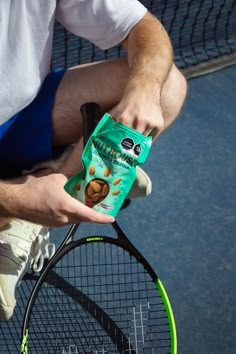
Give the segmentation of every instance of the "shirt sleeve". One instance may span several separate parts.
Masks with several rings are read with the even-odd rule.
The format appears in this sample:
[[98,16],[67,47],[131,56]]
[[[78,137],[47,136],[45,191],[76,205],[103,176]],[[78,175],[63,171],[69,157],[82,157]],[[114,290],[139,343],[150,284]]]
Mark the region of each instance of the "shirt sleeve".
[[76,35],[87,39],[102,49],[107,49],[116,45],[126,38],[128,34],[138,21],[143,17],[147,10],[138,0],[59,0],[57,4],[56,15],[56,19],[66,28],[71,32]]

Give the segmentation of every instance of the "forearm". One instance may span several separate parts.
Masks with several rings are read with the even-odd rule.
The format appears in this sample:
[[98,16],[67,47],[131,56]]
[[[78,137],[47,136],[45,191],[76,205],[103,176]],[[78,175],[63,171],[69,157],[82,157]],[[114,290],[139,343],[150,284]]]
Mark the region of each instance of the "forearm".
[[14,215],[14,206],[17,193],[17,185],[12,183],[10,183],[7,181],[0,181],[0,220],[5,218],[8,217],[13,217]]
[[154,16],[149,13],[147,13],[131,31],[129,35],[123,44],[128,53],[128,61],[130,69],[130,76],[128,81],[127,88],[137,84],[154,86],[160,91],[169,73],[173,63],[173,49],[168,35],[162,25]]
[[19,214],[23,213],[22,205],[24,204],[23,198],[19,197],[21,194],[21,187],[29,182],[31,182],[37,178],[32,174],[28,174],[30,175],[21,176],[13,178],[6,180],[0,180],[0,218],[11,217],[15,217]]
[[103,223],[113,222],[114,218],[108,215],[102,214],[82,204],[72,197],[64,190],[64,186],[68,179],[61,173],[54,173],[41,177],[37,177],[30,175],[13,180],[5,181],[0,181],[0,228],[8,218],[15,217],[47,226],[63,226],[67,224],[77,223],[83,221]]

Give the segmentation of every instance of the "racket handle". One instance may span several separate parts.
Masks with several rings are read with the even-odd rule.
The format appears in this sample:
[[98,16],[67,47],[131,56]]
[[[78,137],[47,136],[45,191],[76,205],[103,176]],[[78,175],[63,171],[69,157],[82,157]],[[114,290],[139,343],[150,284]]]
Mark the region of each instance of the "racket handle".
[[85,146],[90,136],[94,130],[98,122],[100,113],[100,107],[97,103],[93,102],[87,102],[89,103],[85,103],[80,107],[80,111],[82,115],[83,125],[84,147]]

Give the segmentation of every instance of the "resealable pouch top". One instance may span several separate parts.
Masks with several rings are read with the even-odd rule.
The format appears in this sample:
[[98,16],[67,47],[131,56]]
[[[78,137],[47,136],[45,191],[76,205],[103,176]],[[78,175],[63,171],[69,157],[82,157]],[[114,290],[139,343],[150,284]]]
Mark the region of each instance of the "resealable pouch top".
[[144,163],[149,153],[152,141],[152,137],[147,137],[135,130],[127,126],[113,120],[107,112],[100,121],[89,139],[82,154],[83,170],[69,179],[65,186],[65,190],[72,196],[86,205],[100,212],[111,215],[115,217],[122,205],[124,200],[129,192],[136,177],[136,166]]

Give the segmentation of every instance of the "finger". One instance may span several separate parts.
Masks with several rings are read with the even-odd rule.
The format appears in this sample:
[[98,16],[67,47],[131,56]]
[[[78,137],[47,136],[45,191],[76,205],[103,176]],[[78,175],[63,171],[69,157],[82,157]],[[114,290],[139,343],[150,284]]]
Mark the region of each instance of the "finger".
[[147,124],[144,119],[135,119],[133,123],[133,128],[142,134],[147,136],[148,134],[152,129],[152,128],[147,126]]
[[[113,223],[115,220],[116,219],[112,216],[101,213],[89,208],[90,207],[86,207],[87,210],[84,212],[86,213],[85,217],[87,222],[99,223],[104,224],[109,223]],[[89,212],[86,211],[89,210]]]
[[103,214],[94,210],[90,209],[90,208],[86,206],[84,207],[87,208],[82,210],[81,207],[78,214],[78,220],[85,221],[83,222],[101,223],[101,224],[112,223],[115,221],[115,218],[109,215]]
[[152,135],[151,134],[153,130],[154,129],[148,128],[146,128],[143,132],[142,134],[146,136]]
[[116,220],[113,216],[104,214],[96,211],[90,208],[76,200],[77,199],[72,198],[74,203],[74,211],[75,209],[73,216],[74,222],[82,221],[98,223],[112,223]]
[[155,141],[157,138],[161,133],[159,129],[157,128],[156,128],[152,129],[152,130],[149,134],[149,136],[152,136],[152,141]]

